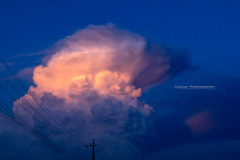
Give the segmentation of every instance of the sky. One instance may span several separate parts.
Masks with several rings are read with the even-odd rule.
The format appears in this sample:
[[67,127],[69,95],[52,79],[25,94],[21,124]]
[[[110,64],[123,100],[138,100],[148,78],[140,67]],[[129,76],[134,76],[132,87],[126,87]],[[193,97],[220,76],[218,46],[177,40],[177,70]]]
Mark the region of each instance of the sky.
[[[60,127],[65,126],[66,130],[88,138],[95,136],[101,149],[97,151],[100,159],[108,158],[133,159],[137,157],[144,160],[159,159],[178,160],[227,159],[236,160],[240,158],[239,99],[240,77],[239,56],[240,48],[239,43],[240,31],[239,12],[240,1],[234,0],[229,1],[223,0],[197,0],[119,1],[79,1],[75,0],[61,1],[27,1],[1,0],[0,5],[0,44],[0,55],[25,85],[26,89],[22,89],[18,95],[5,79],[1,79],[1,86],[5,87],[14,98],[10,98],[8,94],[1,89],[3,100],[15,115],[19,114],[32,128],[36,129],[59,146],[63,146],[75,153],[84,152],[85,148],[80,148],[68,139],[61,140],[59,130],[50,132],[47,123],[52,123],[59,118]],[[64,159],[62,155],[33,138],[25,131],[16,125],[1,118],[0,138],[4,143],[0,145],[1,159],[12,159],[19,157],[26,159],[50,159],[55,156]],[[1,62],[0,69],[17,89],[21,88]],[[40,106],[52,112],[54,118],[49,122],[40,114],[46,115]],[[78,53],[84,51],[95,54],[95,49],[100,51],[94,56],[81,57]],[[214,86],[208,89],[188,88],[191,86]],[[30,95],[31,91],[40,101],[39,106],[34,103],[35,99]],[[116,92],[116,85],[125,90]],[[24,107],[30,108],[31,114],[25,112]],[[89,85],[81,86],[82,81],[88,82]],[[127,153],[130,157],[120,157]],[[16,130],[20,134],[13,134]],[[29,102],[23,101],[27,98]]]

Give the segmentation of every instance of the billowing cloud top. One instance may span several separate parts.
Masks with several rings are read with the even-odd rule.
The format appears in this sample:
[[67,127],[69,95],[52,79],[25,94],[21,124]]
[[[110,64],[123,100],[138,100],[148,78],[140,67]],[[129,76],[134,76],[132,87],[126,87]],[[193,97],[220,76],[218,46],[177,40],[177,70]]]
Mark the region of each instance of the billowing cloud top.
[[[116,29],[113,25],[108,25],[106,26],[90,26],[86,29],[77,32],[71,36],[69,36],[60,42],[61,44],[58,52],[53,55],[45,67],[41,65],[35,68],[33,80],[37,86],[37,90],[50,92],[57,96],[68,99],[70,95],[80,94],[77,92],[83,92],[86,88],[95,90],[100,94],[121,95],[123,94],[138,97],[141,95],[141,88],[136,89],[133,83],[139,74],[146,69],[152,74],[148,75],[147,79],[140,79],[143,81],[147,81],[161,77],[166,74],[169,68],[168,60],[169,58],[163,54],[160,56],[155,56],[154,59],[146,53],[146,42],[144,38],[136,34],[121,30]],[[152,63],[156,63],[155,66],[148,68]],[[165,52],[162,50],[158,50],[158,52]]]

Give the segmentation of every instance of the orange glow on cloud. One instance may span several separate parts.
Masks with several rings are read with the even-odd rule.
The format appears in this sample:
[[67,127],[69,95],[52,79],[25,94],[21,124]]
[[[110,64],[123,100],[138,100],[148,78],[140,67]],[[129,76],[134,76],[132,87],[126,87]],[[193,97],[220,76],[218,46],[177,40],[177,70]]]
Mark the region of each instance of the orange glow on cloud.
[[[112,25],[97,27],[93,26],[75,33],[75,34],[64,39],[62,46],[51,58],[48,62],[46,66],[37,66],[34,70],[34,74],[33,79],[37,87],[32,89],[36,94],[40,94],[44,92],[49,92],[58,97],[65,98],[68,102],[72,102],[73,100],[70,95],[82,92],[86,89],[97,91],[98,94],[107,95],[113,95],[117,97],[124,95],[128,95],[136,98],[141,96],[141,88],[137,88],[132,84],[136,77],[143,69],[151,64],[150,60],[144,53],[146,46],[146,42],[144,38],[138,35],[126,31],[118,30]],[[154,74],[148,76],[146,81],[162,74],[165,74],[169,67],[163,63],[165,65],[160,68],[158,68]],[[157,60],[161,63],[169,59],[157,57],[155,61]]]
[[[34,68],[33,73],[33,80],[36,86],[31,86],[29,92],[34,93],[40,100],[44,95],[46,93],[50,93],[58,98],[62,98],[66,104],[75,104],[82,110],[89,111],[92,105],[102,102],[102,99],[106,99],[112,97],[120,101],[125,106],[138,108],[139,111],[146,116],[149,116],[153,110],[153,108],[146,104],[139,102],[137,98],[141,96],[142,92],[141,88],[135,86],[134,82],[140,86],[145,86],[154,83],[161,82],[167,79],[172,75],[168,72],[170,67],[168,62],[170,58],[166,55],[166,51],[159,47],[152,50],[147,50],[147,42],[143,37],[137,34],[115,28],[112,24],[100,26],[90,26],[67,37],[57,43],[57,50],[47,61],[46,65],[40,65]],[[29,94],[19,100],[21,101],[29,97]],[[14,111],[18,110],[17,105],[13,106]],[[88,97],[99,97],[93,100]],[[80,108],[79,103],[83,104]]]

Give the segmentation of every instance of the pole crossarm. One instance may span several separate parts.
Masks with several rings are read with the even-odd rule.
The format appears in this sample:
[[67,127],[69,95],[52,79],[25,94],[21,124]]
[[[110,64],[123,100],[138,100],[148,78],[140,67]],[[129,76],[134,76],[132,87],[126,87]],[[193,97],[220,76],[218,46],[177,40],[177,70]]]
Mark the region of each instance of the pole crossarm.
[[91,147],[92,147],[93,150],[92,155],[92,159],[95,160],[95,148],[97,145],[96,143],[95,145],[94,138],[92,144],[90,142],[89,146],[88,144],[85,144],[85,146],[86,148]]

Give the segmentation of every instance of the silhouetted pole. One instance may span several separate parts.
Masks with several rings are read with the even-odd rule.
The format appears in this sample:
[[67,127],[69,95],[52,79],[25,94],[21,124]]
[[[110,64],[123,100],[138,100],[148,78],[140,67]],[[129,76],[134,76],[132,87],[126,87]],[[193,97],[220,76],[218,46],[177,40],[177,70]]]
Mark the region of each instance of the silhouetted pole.
[[93,160],[95,160],[95,146],[96,148],[97,144],[96,145],[93,138],[93,143],[88,145],[86,143],[85,146],[86,148],[91,147],[93,148],[92,154],[94,154],[92,156]]

